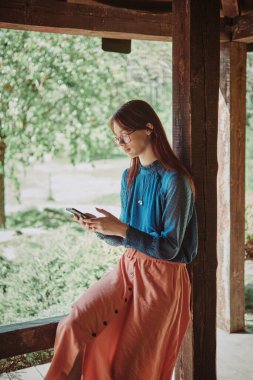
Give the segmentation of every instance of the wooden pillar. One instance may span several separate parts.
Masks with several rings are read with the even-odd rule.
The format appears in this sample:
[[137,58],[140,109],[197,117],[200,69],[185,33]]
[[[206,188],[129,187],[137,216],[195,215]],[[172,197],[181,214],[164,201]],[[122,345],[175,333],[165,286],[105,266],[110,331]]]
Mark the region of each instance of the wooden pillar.
[[176,379],[193,380],[216,380],[216,281],[217,259],[216,241],[217,231],[217,190],[216,186],[218,165],[217,164],[218,103],[219,85],[219,53],[220,49],[219,34],[219,17],[220,5],[218,0],[197,0],[193,1],[183,0],[173,1],[173,147],[179,157],[191,171],[194,177],[196,186],[196,204],[198,219],[199,238],[198,257],[188,267],[192,285],[192,293],[191,298],[192,304],[193,320],[190,324],[182,345],[176,368]]
[[218,175],[218,236],[217,240],[218,262],[217,283],[218,287],[217,312],[217,325],[221,328],[230,332],[235,332],[244,329],[244,314],[245,310],[244,293],[244,241],[245,189],[245,135],[246,113],[246,45],[238,42],[221,43],[220,78],[219,113],[218,153],[219,170]]

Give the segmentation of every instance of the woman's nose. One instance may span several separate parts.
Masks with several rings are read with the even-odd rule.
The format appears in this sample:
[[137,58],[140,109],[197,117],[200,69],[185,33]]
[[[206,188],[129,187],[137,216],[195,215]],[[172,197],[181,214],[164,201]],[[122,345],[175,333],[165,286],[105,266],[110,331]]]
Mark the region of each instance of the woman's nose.
[[127,145],[126,144],[123,139],[120,139],[119,142],[119,144],[125,146],[123,145]]

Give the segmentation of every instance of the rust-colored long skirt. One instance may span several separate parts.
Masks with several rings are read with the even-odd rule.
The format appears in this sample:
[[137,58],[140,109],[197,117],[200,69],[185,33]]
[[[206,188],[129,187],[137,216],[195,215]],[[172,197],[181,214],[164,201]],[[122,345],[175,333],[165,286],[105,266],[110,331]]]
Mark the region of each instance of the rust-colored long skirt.
[[45,380],[66,380],[78,354],[82,353],[82,380],[171,380],[172,375],[178,353],[189,322],[191,318],[190,303],[191,284],[185,264],[156,259],[129,247],[124,252],[115,268],[84,292],[78,300],[73,304],[71,313],[59,323],[56,334],[53,359]]

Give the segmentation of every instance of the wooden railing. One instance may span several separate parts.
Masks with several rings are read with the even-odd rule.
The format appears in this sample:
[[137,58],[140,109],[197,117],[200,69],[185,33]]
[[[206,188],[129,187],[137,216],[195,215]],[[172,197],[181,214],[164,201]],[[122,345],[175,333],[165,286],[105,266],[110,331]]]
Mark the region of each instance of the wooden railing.
[[48,349],[53,347],[54,343],[56,329],[59,322],[65,316],[61,316],[57,317],[54,317],[36,320],[22,323],[12,324],[5,326],[0,326],[0,359],[6,358],[27,353]]

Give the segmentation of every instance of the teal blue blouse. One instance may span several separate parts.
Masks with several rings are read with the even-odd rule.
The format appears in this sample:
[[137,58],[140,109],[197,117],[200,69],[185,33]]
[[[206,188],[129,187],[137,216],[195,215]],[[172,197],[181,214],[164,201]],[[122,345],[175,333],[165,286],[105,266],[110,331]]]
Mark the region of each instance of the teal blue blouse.
[[131,186],[129,194],[127,191],[127,180],[126,176],[129,168],[125,169],[122,175],[121,186],[121,209],[120,220],[128,225],[126,234],[126,238],[114,235],[107,235],[97,232],[96,235],[111,245],[118,246],[120,245],[136,249],[154,258],[162,259],[177,262],[190,263],[197,256],[198,240],[198,231],[197,218],[194,198],[189,182],[183,174],[175,170],[167,170],[157,159],[147,167],[140,164],[139,172]]

